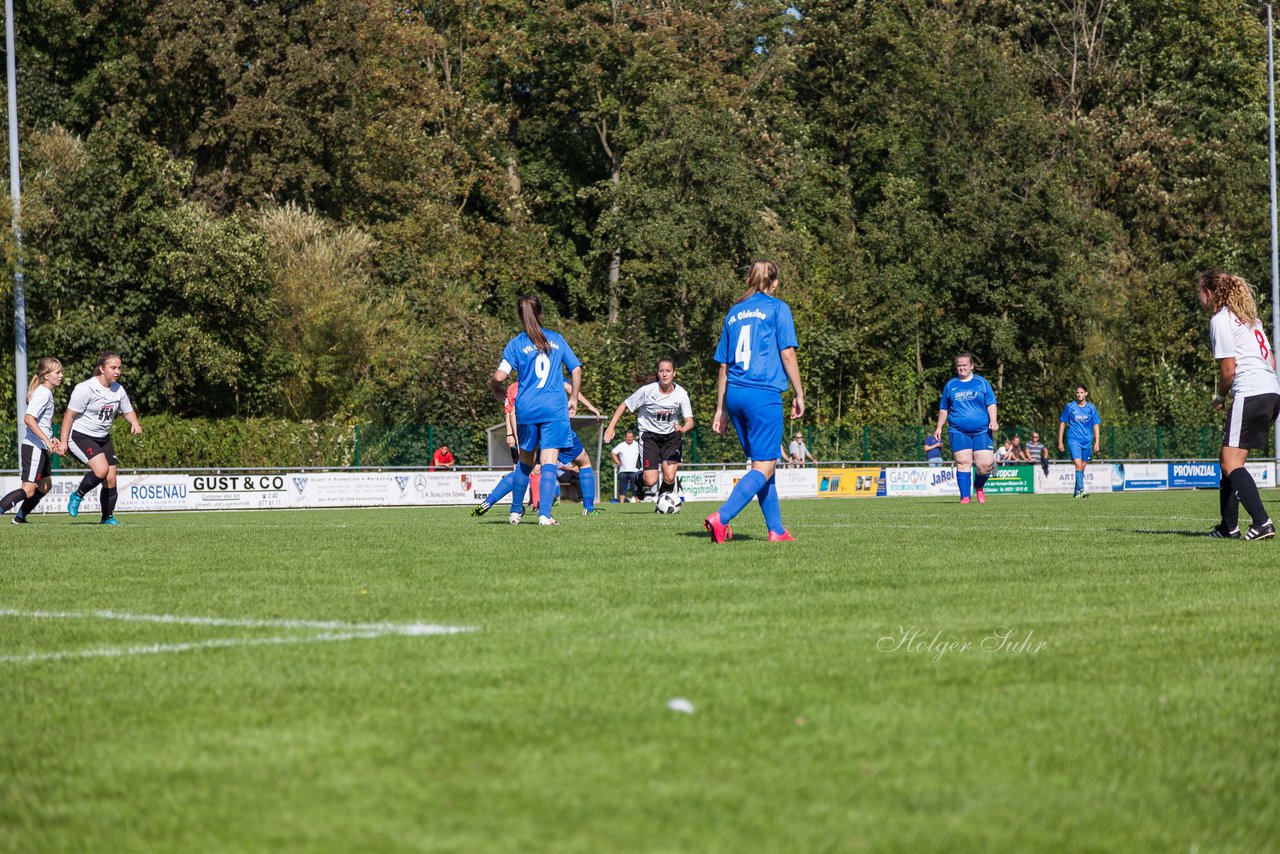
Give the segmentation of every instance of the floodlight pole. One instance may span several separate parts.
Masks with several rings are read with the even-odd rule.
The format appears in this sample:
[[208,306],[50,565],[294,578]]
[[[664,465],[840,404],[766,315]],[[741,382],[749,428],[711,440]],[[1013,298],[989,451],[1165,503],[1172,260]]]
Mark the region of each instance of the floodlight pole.
[[7,91],[10,188],[12,207],[12,225],[15,242],[14,299],[15,359],[15,402],[17,430],[14,446],[20,446],[24,425],[27,378],[27,351],[22,236],[20,220],[21,201],[18,138],[15,41],[13,0],[5,0],[7,71]]
[[[1270,193],[1271,271],[1271,291],[1273,332],[1272,336],[1273,348],[1280,339],[1280,243],[1278,243],[1277,220],[1276,132],[1275,119],[1275,86],[1272,5],[1267,3],[1267,49]],[[1280,421],[1275,426],[1275,456],[1280,460]]]

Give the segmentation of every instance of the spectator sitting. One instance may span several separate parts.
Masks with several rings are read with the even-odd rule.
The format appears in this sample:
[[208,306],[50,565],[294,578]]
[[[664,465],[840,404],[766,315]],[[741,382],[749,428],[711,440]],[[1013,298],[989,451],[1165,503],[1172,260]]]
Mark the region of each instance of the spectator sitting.
[[1012,439],[1012,461],[1022,463],[1031,463],[1032,459],[1026,448],[1021,444],[1020,437],[1015,435]]
[[1006,439],[1003,445],[995,450],[994,457],[996,463],[1003,463],[1012,461],[1012,441]]
[[944,464],[942,452],[942,442],[940,438],[931,433],[925,436],[923,447],[925,459],[930,466],[940,466]]
[[447,445],[442,445],[436,449],[432,457],[432,464],[430,470],[445,469],[445,470],[453,468],[455,464],[455,459],[450,449]]

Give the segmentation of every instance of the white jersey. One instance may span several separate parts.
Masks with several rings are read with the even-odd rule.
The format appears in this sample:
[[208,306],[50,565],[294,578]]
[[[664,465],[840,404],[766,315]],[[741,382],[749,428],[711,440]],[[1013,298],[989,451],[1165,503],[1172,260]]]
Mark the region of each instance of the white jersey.
[[1214,359],[1235,358],[1236,370],[1232,388],[1233,396],[1247,396],[1271,393],[1280,394],[1280,383],[1271,364],[1272,344],[1259,322],[1245,324],[1224,307],[1213,316],[1209,327]]
[[618,444],[612,448],[612,453],[618,456],[620,460],[619,471],[626,472],[640,471],[640,457],[641,451],[639,442],[635,441],[629,443],[625,441]]
[[105,387],[95,378],[90,378],[75,387],[68,402],[67,410],[80,413],[72,422],[72,430],[91,437],[104,438],[109,435],[112,422],[117,414],[127,414],[133,411],[127,394],[122,385],[117,382]]
[[678,421],[692,417],[691,403],[686,390],[674,383],[671,392],[663,394],[657,381],[637,389],[625,402],[629,411],[637,413],[637,423],[640,431],[655,434],[671,434],[679,426]]
[[[52,423],[54,412],[54,401],[52,391],[42,384],[36,388],[27,404],[26,415],[34,418],[45,436],[53,438]],[[47,446],[30,427],[26,426],[22,443],[46,450],[50,450]]]

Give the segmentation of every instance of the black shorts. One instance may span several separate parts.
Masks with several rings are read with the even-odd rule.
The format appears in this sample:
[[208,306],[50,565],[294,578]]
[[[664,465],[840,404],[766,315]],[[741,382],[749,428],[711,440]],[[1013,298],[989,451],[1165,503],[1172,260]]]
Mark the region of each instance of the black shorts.
[[34,483],[51,476],[51,455],[46,449],[23,443],[21,447],[20,460],[20,481]]
[[1267,447],[1273,426],[1280,415],[1280,395],[1269,393],[1265,394],[1237,396],[1232,399],[1224,431],[1222,445],[1227,447],[1246,449],[1263,449]]
[[666,434],[661,434],[642,432],[640,436],[640,442],[642,454],[642,466],[644,471],[658,470],[663,462],[671,462],[678,463],[682,461],[682,450],[683,434],[677,430]]
[[105,456],[109,466],[119,466],[110,435],[101,438],[89,436],[77,431],[72,431],[68,446],[68,450],[79,460],[87,465],[91,459],[100,455]]

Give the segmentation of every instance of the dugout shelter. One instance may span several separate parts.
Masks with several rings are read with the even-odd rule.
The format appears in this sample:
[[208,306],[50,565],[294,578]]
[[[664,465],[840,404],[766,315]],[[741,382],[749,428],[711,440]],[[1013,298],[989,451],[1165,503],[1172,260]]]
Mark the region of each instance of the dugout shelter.
[[[596,482],[596,501],[600,499],[600,471],[603,447],[603,432],[606,422],[590,414],[572,416],[570,420],[572,426],[592,460],[592,465],[597,473]],[[487,429],[488,465],[495,469],[508,469],[511,465],[510,450],[506,443],[506,425],[504,421]]]

